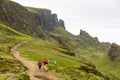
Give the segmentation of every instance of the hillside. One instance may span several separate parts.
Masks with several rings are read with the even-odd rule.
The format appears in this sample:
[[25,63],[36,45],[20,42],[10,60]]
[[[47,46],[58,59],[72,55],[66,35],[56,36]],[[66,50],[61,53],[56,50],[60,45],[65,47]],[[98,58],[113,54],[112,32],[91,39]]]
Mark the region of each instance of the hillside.
[[111,47],[108,53],[109,54],[107,54],[103,56],[97,61],[96,60],[94,64],[96,65],[97,69],[98,69],[103,73],[107,75],[108,75],[111,80],[120,80],[120,73],[119,75],[120,71],[119,69],[120,65],[120,62],[119,64],[120,60],[119,54],[120,50],[119,52],[120,48],[120,46],[115,43],[112,43]]
[[90,34],[85,31],[81,30],[80,31],[80,35],[78,35],[79,39],[75,41],[78,43],[76,49],[77,54],[78,56],[82,56],[84,58],[93,62],[99,59],[106,54],[107,54],[110,48],[110,46],[111,44],[107,42],[100,42],[98,38],[97,37],[93,37],[90,35],[88,35]]
[[[78,53],[82,51],[79,50],[80,47],[82,49],[86,48],[85,50],[86,52],[86,49],[89,49],[96,52],[97,49],[99,49],[99,52],[108,52],[108,50],[110,46],[110,44],[104,43],[100,43],[96,38],[96,40],[94,39],[90,36],[83,35],[77,36],[73,35],[67,31],[65,29],[65,24],[63,20],[57,18],[57,14],[54,14],[50,11],[52,10],[45,9],[41,9],[28,7],[26,8],[14,2],[6,0],[1,0],[0,3],[0,21],[5,24],[19,31],[32,36],[41,38],[46,39],[50,39],[51,37],[58,41],[61,44],[67,49],[71,51],[71,52],[75,52],[74,51]],[[79,49],[75,50],[77,48]],[[96,43],[93,42],[95,41]],[[82,31],[81,32],[82,34]]]
[[0,15],[0,22],[1,22],[19,31],[32,36],[44,38],[44,37],[48,37],[47,34],[42,27],[38,24],[38,20],[36,19],[35,14],[34,14],[30,12],[24,7],[14,2],[7,0],[0,0],[0,12],[1,10]]
[[[85,61],[80,60],[82,59],[76,59],[78,58],[68,56],[64,54],[61,53],[65,52],[69,52],[61,47],[63,46],[61,45],[55,41],[46,41],[38,39],[34,39],[28,36],[18,32],[14,30],[9,27],[2,24],[0,24],[1,43],[0,42],[1,46],[0,54],[1,56],[0,61],[2,65],[1,64],[0,68],[1,66],[0,71],[1,80],[3,80],[7,77],[12,76],[14,78],[23,79],[27,80],[29,78],[23,74],[23,73],[25,69],[21,64],[21,63],[11,56],[10,51],[8,48],[13,46],[18,43],[23,42],[21,41],[27,40],[29,43],[22,47],[21,48],[20,50],[22,54],[21,55],[31,60],[38,61],[36,60],[43,59],[45,57],[51,60],[51,59],[55,59],[57,61],[57,65],[53,65],[51,63],[49,67],[50,71],[51,71],[58,74],[62,76],[67,79],[73,78],[71,79],[81,79],[81,78],[86,80],[89,79],[93,78],[96,79],[104,80],[105,77],[105,79],[108,78],[104,76],[93,67],[92,68],[92,64],[90,65],[88,64],[91,64]],[[80,67],[85,67],[85,69],[96,71],[99,75],[94,73],[88,72],[84,72],[84,68],[82,68]],[[73,77],[71,71],[74,71],[75,75]],[[64,62],[65,63],[61,62],[61,57]],[[81,76],[79,77],[76,75],[80,74]],[[71,66],[71,64],[73,65],[75,66]],[[42,47],[39,47],[40,46]],[[6,62],[3,62],[4,61]],[[6,64],[3,64],[4,63]],[[7,74],[8,73],[10,74]]]
[[120,73],[119,75],[120,71],[120,68],[119,70],[120,64],[120,60],[119,59],[115,61],[112,61],[110,57],[107,56],[109,55],[105,55],[100,59],[98,60],[100,61],[97,61],[94,63],[99,71],[103,73],[105,75],[109,76],[110,80],[120,80]]
[[31,40],[26,44],[24,46],[20,47],[19,51],[21,52],[21,56],[22,56],[28,59],[29,60],[38,61],[40,58],[40,60],[44,58],[45,56],[49,61],[54,60],[56,60],[57,64],[55,65],[50,63],[48,67],[49,67],[49,71],[52,71],[50,72],[55,73],[60,76],[64,77],[64,79],[73,80],[73,79],[82,80],[80,79],[84,80],[88,80],[90,79],[90,80],[94,79],[105,80],[109,80],[109,78],[105,76],[96,69],[95,66],[90,63],[86,61],[81,59],[82,58],[77,58],[63,54],[64,53],[69,52],[65,49],[61,47],[63,46],[59,44],[55,41],[47,41],[46,39],[46,41],[38,39],[34,39],[32,40]]
[[[1,0],[0,3],[0,22],[1,22],[19,31],[32,36],[36,37],[45,38],[43,39],[48,38],[49,35],[48,34],[46,31],[47,30],[49,31],[54,30],[55,25],[56,26],[63,26],[63,28],[65,28],[64,23],[64,21],[60,19],[59,21],[56,14],[52,14],[50,10],[45,9],[41,9],[29,8],[29,9],[22,6],[17,3],[7,0]],[[33,11],[31,10],[36,9]]]
[[10,52],[10,48],[17,44],[18,43],[25,40],[29,40],[30,37],[21,33],[18,32],[5,25],[1,23],[0,24],[0,80],[4,80],[8,78],[21,79],[19,78],[24,79],[28,80],[26,79],[29,78],[28,76],[23,73],[26,69],[21,63],[22,62],[20,62],[14,58]]
[[[45,57],[50,60],[55,59],[57,63],[57,65],[55,65],[49,64],[49,68],[50,72],[57,74],[68,80],[113,80],[119,78],[119,71],[117,71],[119,68],[119,64],[116,60],[114,64],[114,62],[110,61],[110,57],[109,59],[108,54],[111,44],[107,42],[100,42],[97,37],[93,37],[87,33],[88,32],[82,30],[80,31],[80,35],[77,36],[72,34],[65,29],[65,24],[63,20],[57,18],[57,14],[54,14],[50,11],[52,10],[35,8],[21,6],[20,4],[13,2],[9,0],[0,0],[0,39],[1,43],[0,48],[0,54],[2,55],[1,60],[2,65],[3,64],[6,60],[7,64],[11,67],[6,66],[6,64],[5,64],[1,66],[0,71],[1,80],[2,80],[8,76],[14,75],[12,77],[18,78],[18,79],[22,76],[23,79],[29,77],[22,73],[24,73],[25,69],[21,63],[12,56],[9,49],[10,48],[23,41],[28,41],[28,43],[20,47],[19,50],[21,54],[21,56],[29,60],[35,61],[35,62]],[[116,71],[111,71],[113,68],[112,64],[117,65],[118,65],[117,69],[114,70]],[[20,69],[18,70],[19,66],[20,64],[22,68],[21,72]],[[109,70],[110,70],[107,74],[104,69]],[[104,68],[105,63],[108,64],[106,68]],[[16,75],[16,70],[18,71]],[[6,74],[9,73],[11,74]]]

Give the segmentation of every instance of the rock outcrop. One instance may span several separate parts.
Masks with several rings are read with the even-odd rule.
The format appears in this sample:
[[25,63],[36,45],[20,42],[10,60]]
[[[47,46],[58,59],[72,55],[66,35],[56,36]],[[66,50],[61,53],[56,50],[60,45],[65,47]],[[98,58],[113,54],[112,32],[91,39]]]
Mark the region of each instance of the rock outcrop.
[[39,19],[39,24],[43,26],[46,30],[51,31],[55,30],[54,29],[54,27],[60,26],[64,28],[65,29],[64,21],[60,19],[61,20],[58,20],[57,15],[58,14],[52,14],[50,10],[45,10],[47,9],[43,10],[38,10],[37,14],[36,12],[37,16],[38,21]]
[[1,22],[19,31],[32,36],[42,36],[46,33],[41,29],[43,28],[39,26],[38,23],[37,18],[36,20],[35,14],[34,14],[30,12],[24,7],[14,2],[7,0],[0,0],[0,22]]
[[[110,44],[102,43],[100,43],[96,36],[94,37],[90,36],[87,32],[82,30],[80,31],[80,35],[78,36],[73,35],[65,30],[65,24],[63,20],[59,19],[58,20],[57,14],[53,14],[51,11],[51,10],[46,9],[34,8],[27,7],[21,6],[22,5],[16,3],[9,0],[0,0],[0,22],[5,24],[23,33],[36,37],[45,38],[47,37],[47,39],[51,37],[52,36],[50,35],[55,36],[51,38],[54,38],[56,40],[68,50],[72,52],[74,52],[74,48],[88,49],[92,49],[89,51],[97,51],[95,50],[104,51],[102,52],[108,51]],[[49,34],[50,30],[52,32]],[[60,35],[55,35],[58,34]]]
[[111,60],[115,60],[120,57],[120,46],[115,43],[112,43],[111,47],[108,53],[109,57],[110,55]]
[[[47,32],[46,31],[46,30],[50,31],[54,30],[54,27],[61,26],[65,29],[64,22],[63,20],[58,20],[57,15],[58,14],[52,14],[50,10],[46,9],[37,9],[36,12],[36,13],[30,11],[25,7],[24,7],[17,3],[13,2],[9,0],[0,0],[0,22],[1,22],[19,31],[29,35],[42,38],[48,36],[49,36]],[[32,8],[35,9],[36,9],[36,8]]]
[[90,36],[86,31],[82,30],[80,30],[80,35],[79,36],[83,35],[84,36]]
[[102,51],[104,53],[108,53],[108,52],[110,48],[110,46],[111,44],[107,42],[100,42],[97,37],[93,37],[86,32],[87,31],[81,30],[80,31],[80,35],[78,35],[80,39],[79,44],[79,45],[83,45],[81,46],[85,48],[90,48],[91,47],[95,49],[93,50]]
[[65,30],[65,25],[63,20],[61,18],[58,23],[59,25],[60,26],[64,28]]
[[[89,45],[97,45],[97,44],[100,44],[100,43],[97,37],[93,37],[87,33],[86,31],[83,30],[80,30],[80,35],[79,36],[81,40],[83,43],[86,44],[88,47]],[[87,44],[88,44],[88,45]]]

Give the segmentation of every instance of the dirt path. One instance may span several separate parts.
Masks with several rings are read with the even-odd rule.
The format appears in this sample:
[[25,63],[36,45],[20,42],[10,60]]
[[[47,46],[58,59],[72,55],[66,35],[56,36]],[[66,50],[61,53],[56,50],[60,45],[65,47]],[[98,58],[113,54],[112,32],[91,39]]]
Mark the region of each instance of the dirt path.
[[40,72],[38,68],[37,63],[36,63],[32,61],[30,61],[20,56],[18,51],[16,49],[23,44],[27,42],[23,42],[17,45],[12,49],[11,50],[11,51],[15,58],[22,62],[24,66],[26,66],[28,70],[26,71],[27,75],[29,75],[31,80],[64,80],[62,78],[55,75],[49,72],[40,71],[42,72]]

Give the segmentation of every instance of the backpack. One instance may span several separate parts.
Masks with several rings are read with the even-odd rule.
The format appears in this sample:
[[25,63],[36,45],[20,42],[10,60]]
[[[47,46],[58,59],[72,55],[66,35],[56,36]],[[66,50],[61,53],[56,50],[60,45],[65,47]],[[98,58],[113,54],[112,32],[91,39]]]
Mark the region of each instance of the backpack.
[[41,63],[39,60],[38,65],[42,65],[42,61]]

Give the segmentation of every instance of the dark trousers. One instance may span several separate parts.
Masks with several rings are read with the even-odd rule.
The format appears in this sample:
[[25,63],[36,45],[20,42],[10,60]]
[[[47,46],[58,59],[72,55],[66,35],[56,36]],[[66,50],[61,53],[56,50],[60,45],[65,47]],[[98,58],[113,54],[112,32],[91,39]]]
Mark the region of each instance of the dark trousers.
[[38,65],[39,69],[40,70],[41,70],[41,66],[43,65]]

